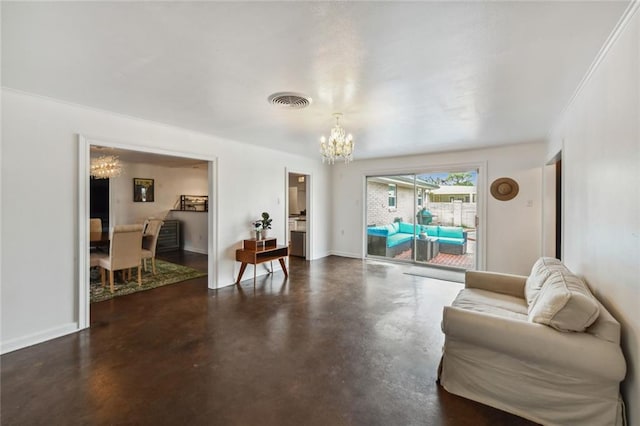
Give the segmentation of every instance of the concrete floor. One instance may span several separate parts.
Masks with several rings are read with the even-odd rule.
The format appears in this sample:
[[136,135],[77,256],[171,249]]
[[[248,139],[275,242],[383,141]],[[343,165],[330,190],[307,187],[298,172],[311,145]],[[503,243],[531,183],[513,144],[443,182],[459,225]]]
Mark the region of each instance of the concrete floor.
[[[1,356],[1,425],[104,425],[108,424],[207,425],[531,425],[526,420],[447,393],[435,383],[443,336],[439,327],[443,305],[451,302],[461,285],[402,273],[408,266],[335,257],[310,262],[291,258],[289,280],[280,272],[259,278],[254,289],[253,280],[215,291],[207,290],[205,277],[91,305],[91,329]],[[206,269],[206,256],[176,256],[172,260]]]

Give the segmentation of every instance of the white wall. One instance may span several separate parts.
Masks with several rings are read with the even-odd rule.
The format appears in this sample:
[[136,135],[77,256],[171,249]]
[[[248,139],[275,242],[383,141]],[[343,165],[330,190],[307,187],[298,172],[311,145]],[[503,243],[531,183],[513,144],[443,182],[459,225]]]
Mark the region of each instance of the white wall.
[[628,366],[627,377],[622,387],[626,402],[630,426],[640,424],[640,99],[640,13],[636,7],[636,11],[595,71],[561,118],[550,138],[547,157],[551,159],[561,148],[563,161],[563,260],[571,270],[583,276],[595,293],[622,324],[623,336],[623,348]]
[[541,197],[542,167],[544,156],[544,143],[539,143],[488,149],[363,161],[357,161],[347,165],[335,165],[332,190],[334,199],[332,236],[334,253],[354,257],[365,257],[363,216],[364,179],[366,175],[405,172],[418,172],[443,166],[465,163],[487,163],[487,184],[500,177],[511,177],[519,183],[520,191],[516,198],[507,202],[498,201],[487,195],[486,257],[486,269],[494,271],[521,274],[528,274],[532,265],[541,254]]
[[[94,139],[112,140],[137,146],[218,157],[219,246],[217,286],[234,284],[238,268],[234,253],[242,239],[250,237],[250,221],[257,219],[262,211],[269,211],[274,219],[272,233],[283,242],[287,217],[285,201],[286,182],[285,167],[293,168],[310,173],[314,180],[312,196],[314,200],[312,258],[324,257],[329,251],[329,235],[324,231],[330,227],[329,169],[317,160],[244,144],[174,127],[2,89],[2,165],[1,174],[2,218],[1,325],[2,353],[76,330],[78,319],[77,307],[78,169],[78,134],[88,135]],[[46,249],[46,256],[34,257],[34,248]]]
[[174,211],[169,212],[167,219],[175,219],[180,221],[180,232],[183,250],[204,254],[208,254],[208,228],[207,213],[190,211]]
[[[208,195],[208,172],[206,166],[196,169],[189,167],[174,168],[150,164],[122,162],[123,166],[123,172],[119,177],[111,179],[112,203],[115,224],[143,223],[146,218],[153,217],[164,219],[171,209],[179,208],[179,199],[181,194],[192,195]],[[133,178],[147,178],[154,179],[154,202],[133,202]]]

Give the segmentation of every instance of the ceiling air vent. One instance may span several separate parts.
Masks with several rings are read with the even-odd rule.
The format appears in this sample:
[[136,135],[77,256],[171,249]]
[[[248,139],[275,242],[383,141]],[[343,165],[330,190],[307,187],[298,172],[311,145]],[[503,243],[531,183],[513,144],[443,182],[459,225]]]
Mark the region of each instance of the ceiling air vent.
[[298,93],[290,92],[280,92],[270,95],[268,98],[269,103],[283,108],[296,109],[300,109],[305,108],[311,104],[312,100],[311,98]]

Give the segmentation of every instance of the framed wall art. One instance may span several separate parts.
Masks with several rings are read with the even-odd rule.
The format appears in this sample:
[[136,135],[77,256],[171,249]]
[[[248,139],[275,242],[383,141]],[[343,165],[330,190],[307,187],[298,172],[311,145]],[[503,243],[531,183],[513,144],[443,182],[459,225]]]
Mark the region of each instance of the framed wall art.
[[154,179],[140,178],[133,178],[133,187],[134,193],[133,202],[154,202]]

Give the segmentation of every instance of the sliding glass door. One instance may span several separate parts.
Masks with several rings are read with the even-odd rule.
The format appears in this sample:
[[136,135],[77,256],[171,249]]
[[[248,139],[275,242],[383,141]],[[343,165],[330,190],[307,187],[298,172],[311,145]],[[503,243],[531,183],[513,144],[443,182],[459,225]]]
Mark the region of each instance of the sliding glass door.
[[476,269],[477,239],[477,186],[478,170],[452,171],[369,176],[366,180],[367,208],[366,214],[367,226],[367,257],[392,259],[396,261],[407,262],[466,270]]

